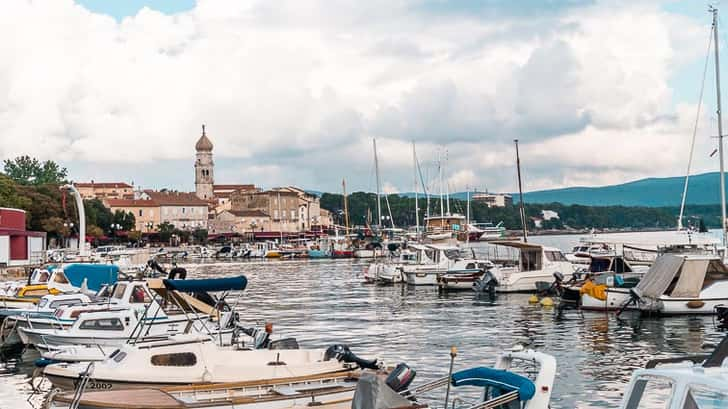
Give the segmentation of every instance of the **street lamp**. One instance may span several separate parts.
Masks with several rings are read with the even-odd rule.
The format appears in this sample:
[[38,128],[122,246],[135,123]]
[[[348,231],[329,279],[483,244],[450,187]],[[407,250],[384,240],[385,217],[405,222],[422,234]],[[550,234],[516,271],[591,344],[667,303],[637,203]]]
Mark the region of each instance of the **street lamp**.
[[113,223],[109,225],[112,234],[113,240],[111,241],[116,242],[116,231],[122,229],[122,227],[120,224],[116,223]]

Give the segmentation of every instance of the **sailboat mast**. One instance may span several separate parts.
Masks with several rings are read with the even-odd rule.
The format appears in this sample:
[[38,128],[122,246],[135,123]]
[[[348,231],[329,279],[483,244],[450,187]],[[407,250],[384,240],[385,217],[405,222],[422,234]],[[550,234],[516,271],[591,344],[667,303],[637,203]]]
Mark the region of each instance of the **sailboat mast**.
[[415,142],[413,140],[412,144],[413,164],[413,182],[415,202],[415,220],[416,232],[419,232],[419,216],[418,193],[418,168],[416,152],[415,146]]
[[719,57],[718,28],[718,10],[715,8],[711,8],[713,16],[713,30],[715,46],[715,69],[716,81],[717,103],[718,133],[719,149],[720,171],[721,209],[722,216],[721,220],[722,224],[722,237],[724,246],[728,245],[728,227],[726,224],[726,205],[724,163],[724,148],[723,143],[722,120],[721,98],[720,81]]
[[438,151],[438,162],[439,182],[440,193],[440,208],[441,224],[442,222],[442,218],[444,215],[443,191],[443,181],[442,168],[441,155]]
[[[445,185],[446,195],[446,200],[447,206],[446,204],[447,213],[448,217],[451,214],[450,209],[450,204],[449,187],[449,183],[448,181]],[[448,152],[446,149],[445,154],[445,162],[447,165],[448,161]]]
[[471,202],[470,195],[470,191],[469,187],[466,187],[467,193],[467,201],[466,222],[465,230],[466,234],[466,243],[469,243],[469,238],[470,220]]
[[518,146],[518,139],[514,139],[515,144],[517,163],[517,168],[518,182],[520,202],[520,213],[522,225],[524,242],[527,242],[527,230],[526,219],[522,187],[522,183],[520,167],[520,160]]
[[345,179],[342,179],[343,196],[344,218],[346,231],[346,235],[348,235],[349,231],[349,222],[348,201],[346,189],[346,184]]
[[378,220],[376,225],[381,227],[382,220],[381,211],[381,187],[377,151],[376,140],[374,137],[373,141],[374,157],[375,167],[375,171],[377,194],[377,214]]

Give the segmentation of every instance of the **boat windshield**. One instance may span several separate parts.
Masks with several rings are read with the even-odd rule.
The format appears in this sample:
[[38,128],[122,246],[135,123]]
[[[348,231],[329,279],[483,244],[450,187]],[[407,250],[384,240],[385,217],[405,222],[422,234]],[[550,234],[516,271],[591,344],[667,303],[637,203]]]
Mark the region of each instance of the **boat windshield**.
[[126,284],[117,284],[115,287],[112,297],[116,299],[122,299],[124,295],[126,288]]
[[451,249],[449,250],[445,250],[444,253],[445,257],[446,257],[451,260],[453,260],[461,258],[461,254],[460,250],[456,249]]
[[718,390],[702,385],[690,385],[685,402],[684,408],[694,409],[715,409],[728,407],[728,392]]
[[[627,402],[625,409],[669,408],[673,390],[673,382],[668,378],[650,375],[641,377],[635,381]],[[694,408],[700,408],[698,405]]]

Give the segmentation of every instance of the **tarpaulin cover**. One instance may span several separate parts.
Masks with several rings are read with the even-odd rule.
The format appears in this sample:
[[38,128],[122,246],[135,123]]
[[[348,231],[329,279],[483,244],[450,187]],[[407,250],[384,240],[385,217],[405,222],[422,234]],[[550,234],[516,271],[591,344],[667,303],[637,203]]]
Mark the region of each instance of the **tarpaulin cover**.
[[502,394],[518,390],[519,400],[524,401],[530,400],[535,394],[535,385],[530,379],[509,371],[485,367],[478,367],[457,372],[452,375],[452,385],[457,387],[460,386],[475,386],[496,388],[500,390]]
[[87,281],[87,287],[89,290],[98,291],[103,285],[116,283],[118,279],[119,266],[111,264],[99,264],[76,263],[63,266],[63,272],[70,283],[75,287],[81,287],[85,278]]
[[683,298],[698,297],[702,288],[706,273],[710,260],[706,259],[687,259],[683,264],[678,281],[675,286],[670,295],[672,297],[679,297]]
[[167,279],[163,280],[164,284],[167,289],[180,291],[183,292],[190,292],[205,291],[212,292],[216,291],[243,290],[247,285],[247,278],[244,276],[239,276],[237,277],[210,279],[178,280],[171,280]]
[[682,257],[668,254],[658,257],[641,280],[636,287],[643,296],[655,299],[663,295],[670,284],[677,274],[685,259]]

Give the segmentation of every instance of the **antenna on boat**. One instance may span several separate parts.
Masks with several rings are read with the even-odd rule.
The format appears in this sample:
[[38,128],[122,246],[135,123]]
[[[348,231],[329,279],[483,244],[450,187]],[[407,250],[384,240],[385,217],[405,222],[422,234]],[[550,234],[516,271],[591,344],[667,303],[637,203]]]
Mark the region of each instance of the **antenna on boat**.
[[724,154],[722,123],[721,96],[720,85],[719,53],[718,32],[718,9],[710,5],[709,11],[713,14],[713,21],[712,25],[714,38],[716,87],[717,101],[718,135],[719,146],[720,174],[721,204],[722,243],[724,247],[728,244],[728,227],[726,224],[726,206],[725,183]]
[[518,139],[514,139],[515,147],[516,151],[517,167],[518,182],[520,202],[520,214],[523,232],[523,236],[524,242],[527,242],[527,232],[526,217],[525,212],[523,195],[522,188],[522,183],[520,165],[520,160],[518,146]]

